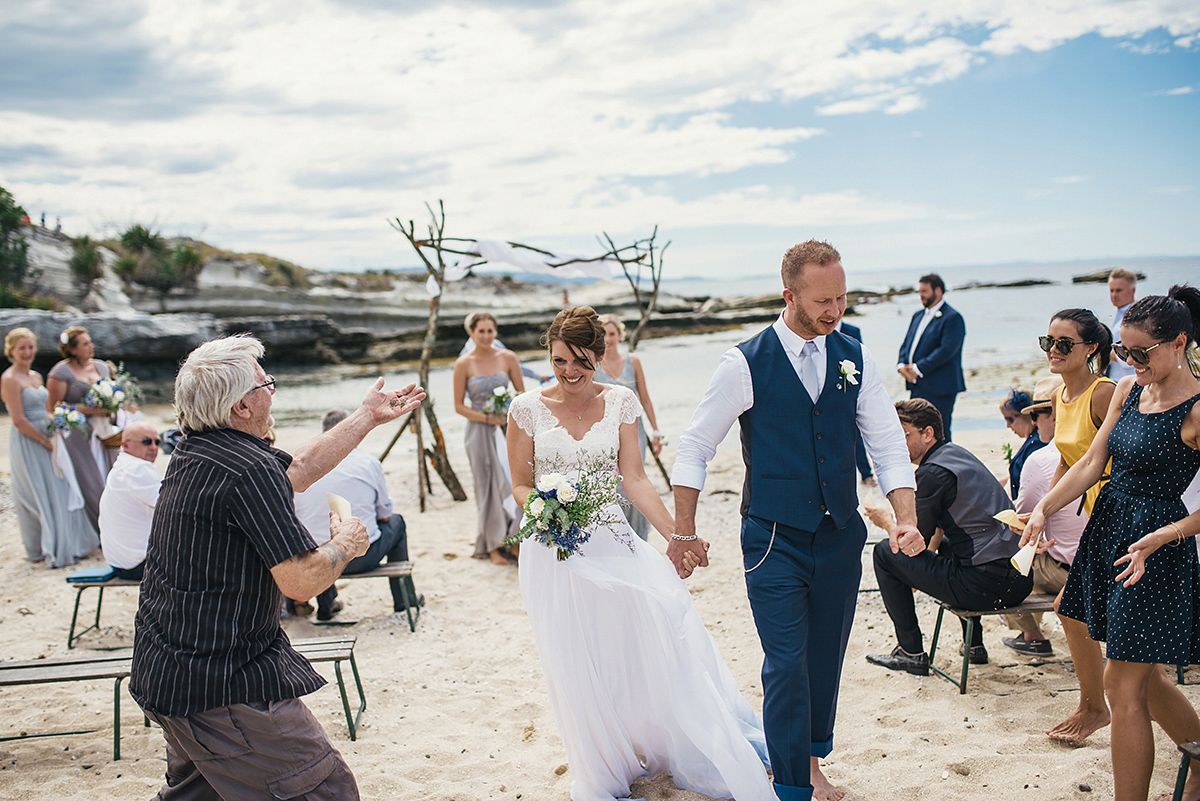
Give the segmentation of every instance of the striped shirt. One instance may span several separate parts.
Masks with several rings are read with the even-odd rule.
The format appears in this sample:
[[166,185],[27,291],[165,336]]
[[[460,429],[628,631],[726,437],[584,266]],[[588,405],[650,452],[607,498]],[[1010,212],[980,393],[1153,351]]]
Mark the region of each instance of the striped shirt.
[[269,568],[317,547],[294,513],[293,490],[286,473],[291,457],[254,436],[228,428],[187,435],[171,456],[154,514],[136,618],[130,693],[143,708],[164,716],[180,717],[234,704],[290,699],[313,692],[326,682],[292,647],[280,625],[281,595]]

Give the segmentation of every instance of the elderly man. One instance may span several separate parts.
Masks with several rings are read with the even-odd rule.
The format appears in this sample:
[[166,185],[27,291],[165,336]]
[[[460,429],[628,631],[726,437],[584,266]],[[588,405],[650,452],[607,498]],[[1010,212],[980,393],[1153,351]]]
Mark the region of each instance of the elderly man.
[[[979,610],[1010,608],[1019,604],[1032,591],[1032,579],[1019,573],[1009,562],[1018,549],[1019,536],[992,516],[1013,506],[1006,491],[982,462],[964,448],[945,440],[939,411],[926,399],[917,398],[895,403],[912,462],[916,464],[916,510],[918,526],[928,548],[913,558],[901,558],[882,541],[873,550],[874,569],[884,603],[895,628],[898,644],[889,655],[866,655],[870,663],[919,675],[928,675],[929,666],[915,609],[914,588],[960,608]],[[982,641],[982,628],[976,625],[968,656],[973,664],[986,664],[988,657]],[[868,508],[868,516],[878,525],[885,526],[891,523],[883,509]]]
[[929,400],[941,414],[945,439],[951,440],[952,414],[957,394],[966,390],[962,365],[962,353],[965,337],[965,323],[962,315],[944,301],[945,285],[939,274],[931,273],[920,278],[918,292],[923,308],[913,315],[899,352],[897,370],[904,379],[911,398],[923,398]]
[[[408,553],[405,520],[395,511],[387,489],[385,476],[380,460],[355,447],[342,461],[305,491],[295,494],[296,514],[316,543],[323,543],[329,539],[330,533],[327,493],[333,493],[347,500],[355,517],[363,521],[367,529],[370,545],[366,553],[352,560],[342,573],[349,575],[364,573],[374,569],[386,558],[389,563],[408,561]],[[425,598],[416,592],[411,577],[389,578],[394,611],[398,613],[405,612],[405,600],[400,586],[403,580],[409,605],[423,606]],[[321,621],[330,621],[341,607],[334,586],[318,595],[317,619]],[[349,415],[342,410],[329,410],[322,419],[323,431],[329,431]]]
[[368,538],[362,521],[331,516],[332,539],[318,548],[294,514],[293,491],[305,489],[344,458],[372,428],[414,410],[426,394],[415,386],[385,392],[379,378],[358,408],[338,426],[300,447],[292,457],[263,440],[272,424],[271,408],[276,382],[258,365],[264,351],[258,339],[244,335],[210,340],[190,353],[175,379],[175,405],[184,438],[172,454],[152,524],[136,620],[130,692],[149,717],[162,726],[167,747],[166,784],[159,799],[359,798],[354,777],[300,697],[318,689],[325,682],[291,646],[280,625],[281,597],[309,598],[329,586],[352,559],[367,551]]
[[[1110,302],[1115,309],[1111,330],[1114,340],[1119,344],[1121,333],[1121,326],[1125,313],[1135,300],[1137,279],[1137,273],[1124,268],[1116,268],[1111,271],[1108,280]],[[1107,376],[1117,382],[1121,378],[1135,373],[1136,368],[1116,356],[1115,351],[1107,369]]]
[[121,451],[108,475],[99,504],[99,517],[101,546],[105,559],[119,578],[141,581],[154,510],[158,499],[161,477],[153,464],[158,454],[160,439],[155,428],[149,422],[139,421],[128,425],[122,430]]

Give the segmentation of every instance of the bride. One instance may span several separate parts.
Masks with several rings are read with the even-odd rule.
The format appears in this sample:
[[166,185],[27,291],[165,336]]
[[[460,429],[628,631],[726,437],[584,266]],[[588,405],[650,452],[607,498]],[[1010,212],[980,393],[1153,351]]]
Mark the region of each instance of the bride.
[[[678,788],[740,801],[772,801],[776,798],[766,772],[767,756],[761,722],[741,694],[693,605],[686,586],[666,557],[635,535],[615,506],[606,523],[593,527],[588,538],[571,557],[560,561],[554,548],[531,538],[522,547],[519,569],[522,594],[538,647],[555,721],[566,750],[572,776],[571,801],[610,801],[627,798],[631,782],[669,772]],[[558,385],[520,395],[511,404],[507,441],[515,498],[522,508],[540,476],[556,471],[577,477],[578,466],[607,456],[619,473],[628,497],[666,539],[674,536],[674,522],[643,470],[637,436],[640,409],[635,395],[624,387],[594,383],[592,374],[604,352],[604,331],[591,307],[573,307],[559,313],[545,336]],[[695,566],[695,561],[682,565],[685,575]]]

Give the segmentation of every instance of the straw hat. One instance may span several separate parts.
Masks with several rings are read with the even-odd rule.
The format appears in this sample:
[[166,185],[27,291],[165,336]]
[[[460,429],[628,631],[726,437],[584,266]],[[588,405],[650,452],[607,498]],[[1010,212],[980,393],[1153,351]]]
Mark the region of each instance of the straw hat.
[[1031,415],[1036,412],[1049,410],[1053,405],[1053,399],[1063,385],[1063,380],[1057,374],[1041,379],[1036,383],[1032,396],[1033,402],[1020,411],[1022,415]]

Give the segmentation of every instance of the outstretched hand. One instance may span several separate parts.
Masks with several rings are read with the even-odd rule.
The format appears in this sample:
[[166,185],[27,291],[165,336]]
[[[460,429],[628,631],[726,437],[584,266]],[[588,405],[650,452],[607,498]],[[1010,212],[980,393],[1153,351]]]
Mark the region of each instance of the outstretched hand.
[[697,567],[707,567],[709,563],[707,555],[710,543],[698,538],[694,540],[683,540],[671,539],[667,549],[667,555],[681,578],[687,579]]
[[369,412],[376,425],[393,421],[416,409],[426,397],[424,389],[411,384],[399,391],[383,391],[384,380],[381,376],[368,392],[362,403],[362,407]]
[[[1121,583],[1125,587],[1130,587],[1143,577],[1146,571],[1146,560],[1155,551],[1165,543],[1174,539],[1170,532],[1164,529],[1158,529],[1153,532],[1144,536],[1130,545],[1127,554],[1121,557],[1113,563],[1116,568],[1126,563],[1126,568],[1116,576],[1115,581]],[[1160,532],[1166,532],[1165,538]]]

